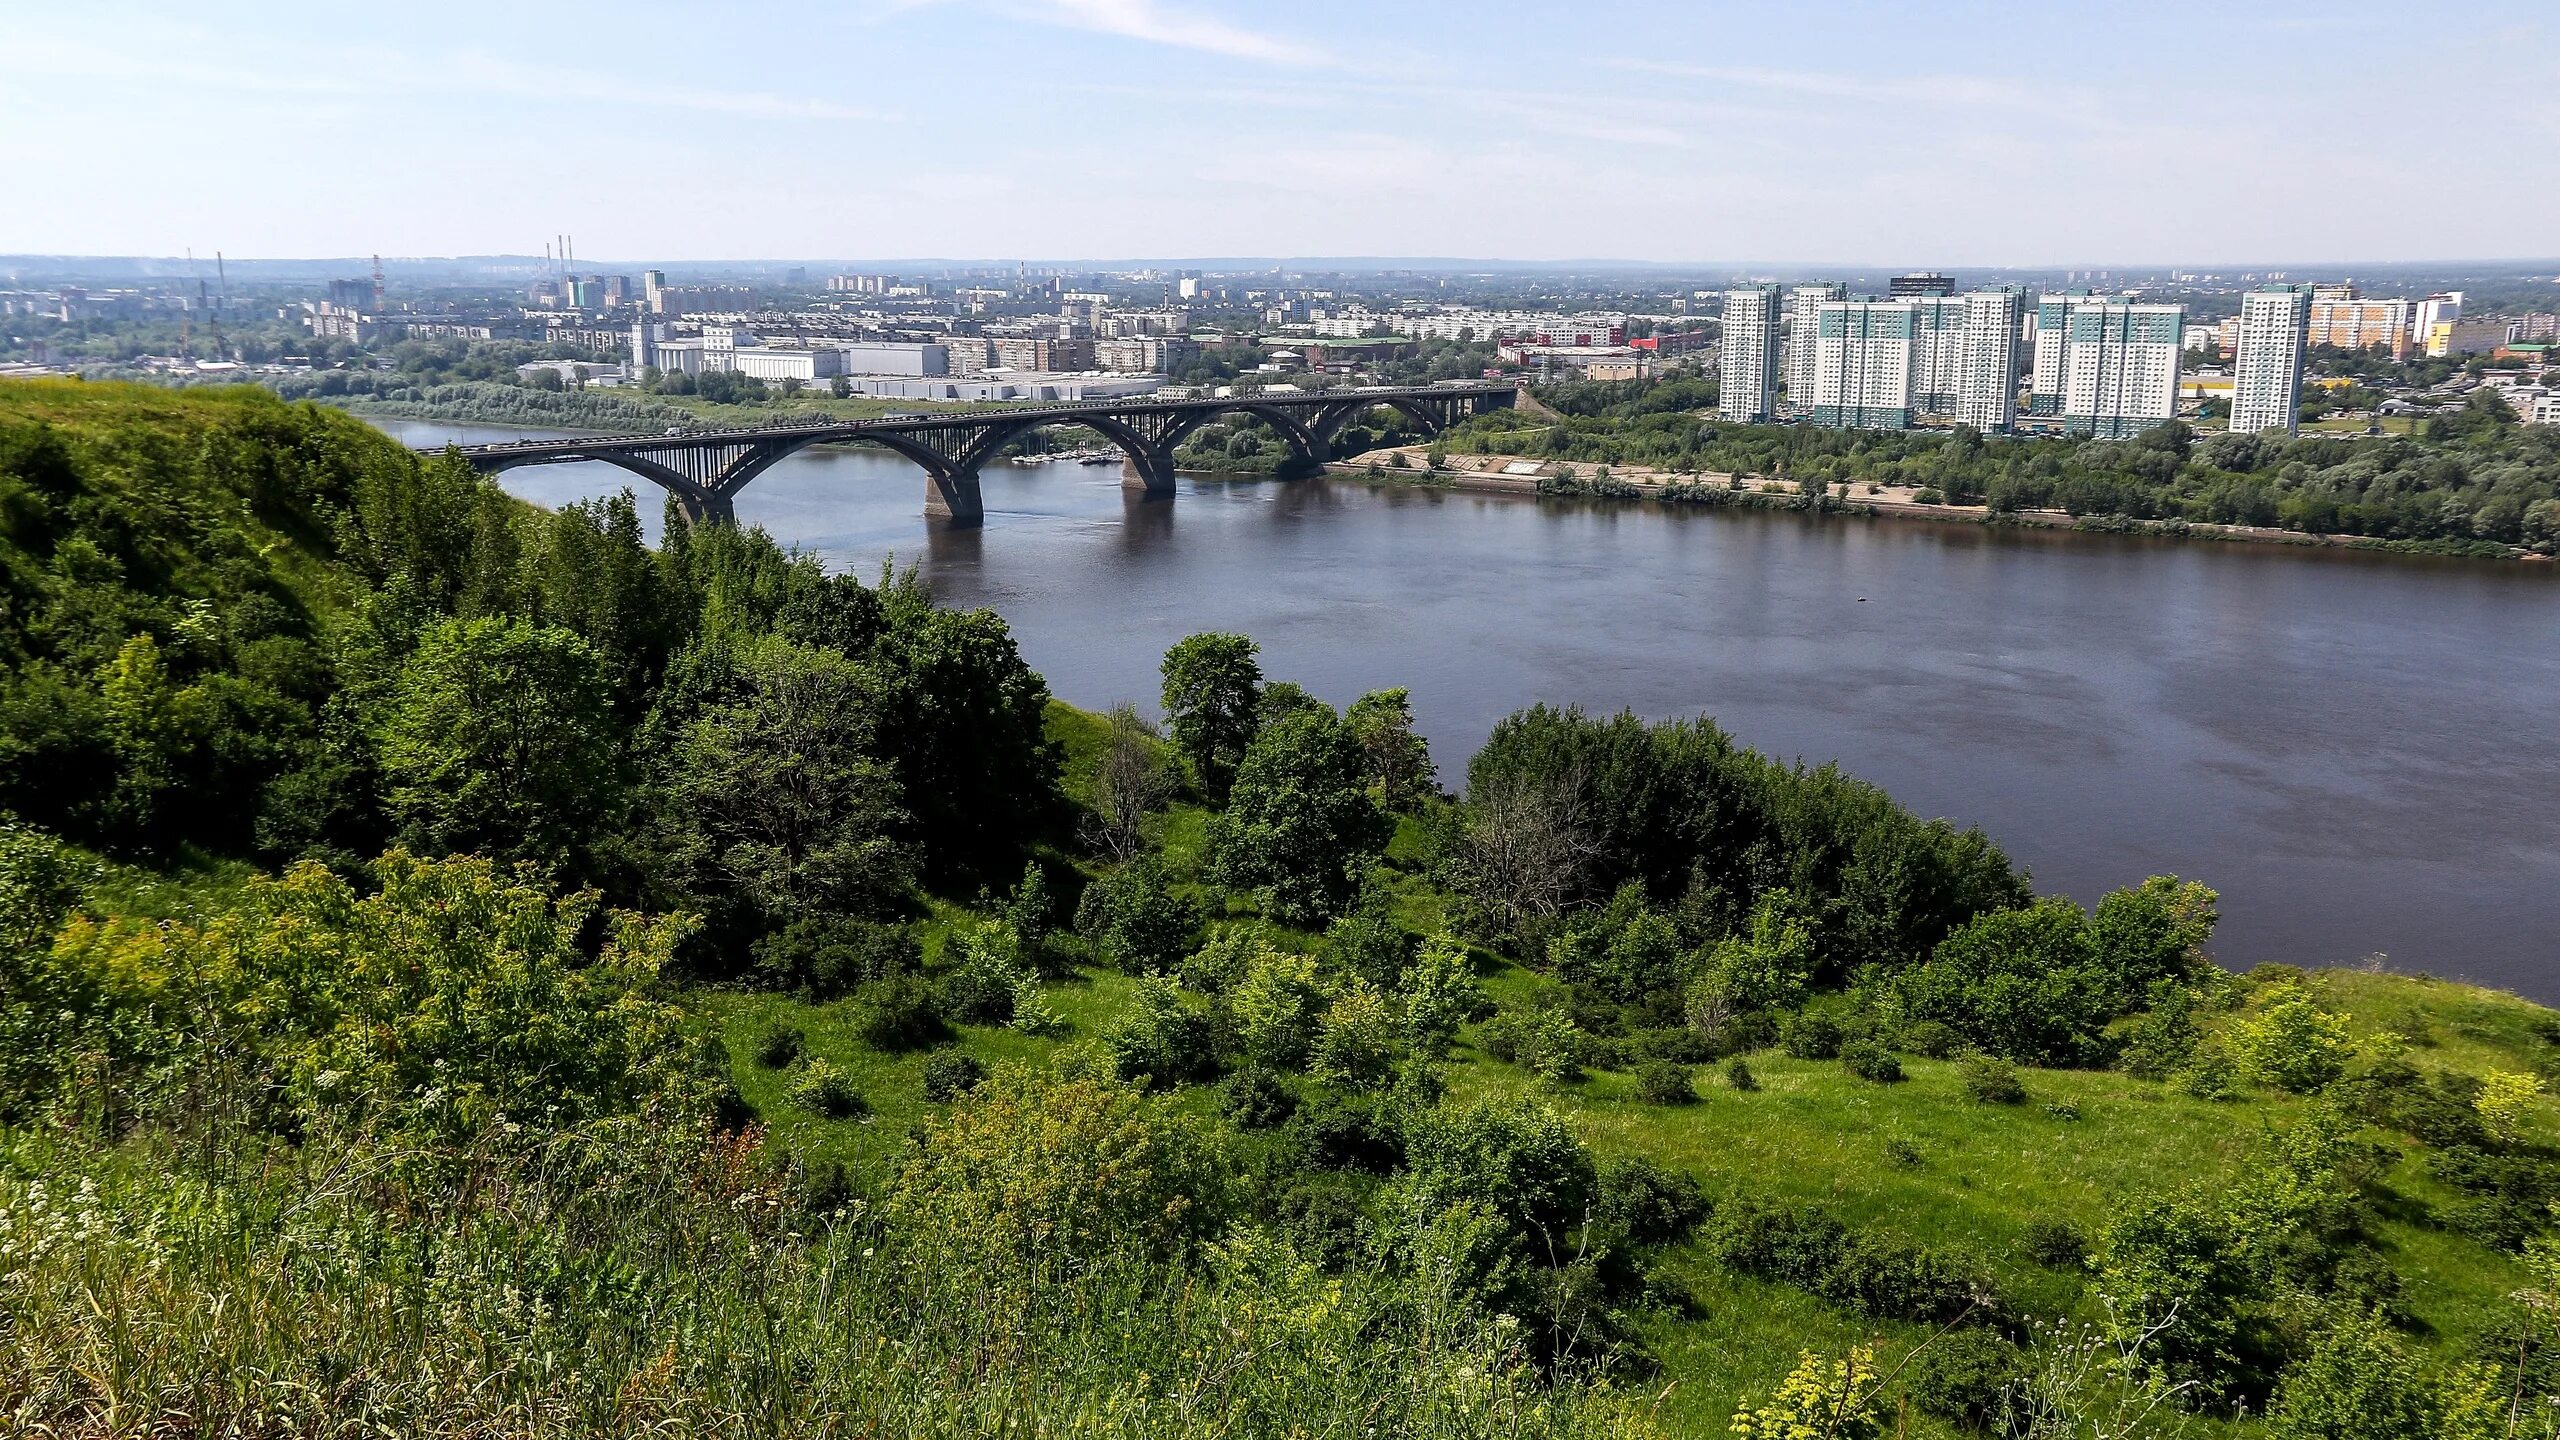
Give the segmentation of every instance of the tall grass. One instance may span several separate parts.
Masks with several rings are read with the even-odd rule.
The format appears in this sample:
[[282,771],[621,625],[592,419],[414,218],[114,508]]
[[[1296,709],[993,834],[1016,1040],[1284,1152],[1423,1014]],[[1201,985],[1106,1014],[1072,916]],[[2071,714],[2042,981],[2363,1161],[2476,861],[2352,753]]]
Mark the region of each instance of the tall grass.
[[468,1152],[433,1155],[317,1136],[294,1148],[240,1133],[215,1144],[142,1134],[112,1145],[63,1134],[8,1136],[0,1167],[0,1428],[17,1435],[478,1436],[567,1435],[1549,1437],[1626,1433],[1644,1422],[1625,1396],[1538,1376],[1526,1363],[1515,1324],[1477,1309],[1427,1232],[1380,1247],[1380,1264],[1327,1274],[1260,1232],[1239,1231],[1192,1258],[1049,1254],[1029,1263],[981,1254],[969,1236],[909,1232],[858,1200],[823,1213],[799,1199],[802,1178],[767,1154],[758,1135],[720,1136],[620,1120],[528,1145],[495,1133]]

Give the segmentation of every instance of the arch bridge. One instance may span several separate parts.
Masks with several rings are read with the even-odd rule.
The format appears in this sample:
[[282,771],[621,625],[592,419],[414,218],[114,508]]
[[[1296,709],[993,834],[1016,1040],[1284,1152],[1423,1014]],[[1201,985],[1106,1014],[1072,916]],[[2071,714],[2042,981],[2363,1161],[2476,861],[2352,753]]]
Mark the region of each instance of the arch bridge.
[[968,524],[984,518],[978,470],[1007,444],[1037,427],[1079,424],[1125,452],[1127,484],[1161,496],[1173,493],[1175,448],[1221,414],[1241,414],[1264,422],[1281,437],[1299,462],[1314,466],[1329,458],[1331,442],[1350,421],[1384,407],[1395,410],[1427,435],[1435,436],[1470,416],[1513,406],[1518,394],[1512,385],[1487,383],[1371,388],[1304,394],[1253,394],[1201,399],[1099,401],[932,414],[895,415],[867,421],[775,424],[756,428],[685,431],[658,436],[527,440],[424,450],[422,456],[452,451],[485,475],[527,465],[600,461],[644,477],[668,491],[690,523],[734,523],[734,498],[748,483],[779,460],[810,445],[861,442],[878,445],[917,463],[926,473],[925,514]]

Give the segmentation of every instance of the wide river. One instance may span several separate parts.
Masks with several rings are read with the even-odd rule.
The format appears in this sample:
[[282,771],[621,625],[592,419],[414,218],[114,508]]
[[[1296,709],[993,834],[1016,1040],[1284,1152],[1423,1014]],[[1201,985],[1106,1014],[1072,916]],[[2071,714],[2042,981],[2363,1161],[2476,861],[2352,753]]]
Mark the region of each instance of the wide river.
[[[1839,763],[1924,813],[1983,827],[2046,888],[2086,901],[2155,872],[2206,880],[2224,896],[2216,953],[2226,963],[2352,964],[2371,958],[2560,1000],[2560,575],[2547,566],[1832,518],[1374,488],[1357,482],[1239,483],[1188,479],[1171,502],[1129,498],[1115,466],[988,466],[983,528],[951,531],[923,520],[921,472],[878,452],[802,452],[757,478],[738,500],[740,520],[866,577],[886,559],[919,566],[945,603],[996,609],[1057,696],[1090,708],[1130,699],[1153,713],[1161,651],[1196,630],[1242,630],[1261,642],[1265,670],[1341,704],[1372,688],[1406,685],[1447,784],[1501,716],[1538,700],[1664,717],[1705,714],[1764,753]],[[509,490],[550,505],[646,483],[593,462],[507,472]],[[533,433],[487,426],[383,422],[402,441],[422,445]],[[653,528],[662,497],[640,496]]]

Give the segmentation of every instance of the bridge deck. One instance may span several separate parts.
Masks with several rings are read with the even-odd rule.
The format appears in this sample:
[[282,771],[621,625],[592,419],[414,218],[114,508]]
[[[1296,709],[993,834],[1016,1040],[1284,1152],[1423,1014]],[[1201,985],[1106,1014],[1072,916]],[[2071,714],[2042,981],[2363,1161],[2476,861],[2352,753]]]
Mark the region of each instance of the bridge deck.
[[605,453],[709,449],[780,440],[811,444],[979,427],[1000,421],[1008,426],[1101,417],[1117,419],[1198,411],[1233,411],[1242,406],[1308,411],[1358,400],[1379,404],[1459,398],[1509,398],[1517,392],[1510,384],[1444,384],[1275,395],[1245,395],[1164,400],[1113,400],[1006,406],[856,420],[709,429],[686,428],[681,434],[621,435],[532,439],[418,448],[423,456],[458,450],[466,459],[503,458],[513,465],[593,458]]

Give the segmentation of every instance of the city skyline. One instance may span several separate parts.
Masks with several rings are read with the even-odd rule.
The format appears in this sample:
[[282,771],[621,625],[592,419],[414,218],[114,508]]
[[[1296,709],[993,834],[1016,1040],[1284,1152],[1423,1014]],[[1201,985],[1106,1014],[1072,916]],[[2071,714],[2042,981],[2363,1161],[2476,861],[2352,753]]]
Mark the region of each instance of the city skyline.
[[[0,252],[67,255],[454,256],[529,252],[566,230],[585,264],[839,258],[1372,258],[1383,262],[1979,268],[2385,264],[2529,257],[2560,217],[2551,108],[2532,104],[2560,75],[2560,40],[2544,20],[2434,18],[2422,35],[2385,5],[2102,8],[2066,15],[2014,4],[1910,13],[1849,3],[1777,12],[1626,11],[1595,19],[1494,3],[1451,14],[1318,4],[1233,19],[1182,0],[887,0],[760,10],[753,24],[660,6],[550,6],[532,28],[521,12],[465,2],[418,18],[285,6],[215,25],[175,5],[18,17],[0,67],[0,160],[36,194],[78,197],[0,216]],[[2477,94],[2482,75],[2524,97],[2494,135],[2423,123],[2427,95]]]

